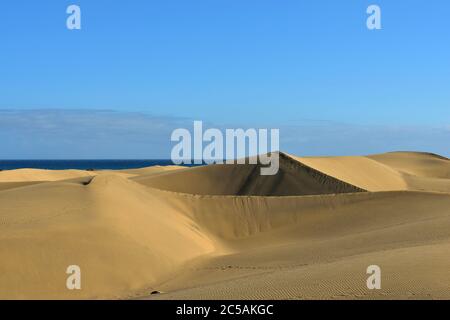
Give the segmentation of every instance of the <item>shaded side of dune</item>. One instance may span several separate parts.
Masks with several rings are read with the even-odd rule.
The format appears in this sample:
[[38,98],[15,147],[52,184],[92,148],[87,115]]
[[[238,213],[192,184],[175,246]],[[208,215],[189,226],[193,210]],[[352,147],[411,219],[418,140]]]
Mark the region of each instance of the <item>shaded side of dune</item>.
[[361,192],[365,190],[327,175],[284,154],[280,152],[279,170],[276,175],[268,176],[260,175],[261,164],[222,164],[191,168],[150,177],[135,177],[135,181],[147,186],[169,191],[202,195],[237,195],[260,196],[283,196],[329,194]]

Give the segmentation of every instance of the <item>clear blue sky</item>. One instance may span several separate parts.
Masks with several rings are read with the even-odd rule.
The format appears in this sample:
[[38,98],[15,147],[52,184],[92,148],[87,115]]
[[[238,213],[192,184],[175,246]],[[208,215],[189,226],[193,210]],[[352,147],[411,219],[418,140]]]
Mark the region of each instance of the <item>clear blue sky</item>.
[[[4,0],[0,7],[0,148],[0,158],[107,158],[111,157],[138,158],[168,157],[170,148],[170,128],[181,123],[190,124],[186,119],[203,120],[217,126],[259,126],[281,128],[281,149],[300,154],[361,154],[399,149],[420,149],[449,155],[450,133],[450,2],[446,0],[420,1],[307,0],[283,1],[248,0],[104,1],[98,0],[44,1]],[[382,30],[371,31],[366,28],[366,7],[377,3],[382,9]],[[82,14],[82,29],[71,31],[66,28],[66,7],[71,4],[80,5]]]

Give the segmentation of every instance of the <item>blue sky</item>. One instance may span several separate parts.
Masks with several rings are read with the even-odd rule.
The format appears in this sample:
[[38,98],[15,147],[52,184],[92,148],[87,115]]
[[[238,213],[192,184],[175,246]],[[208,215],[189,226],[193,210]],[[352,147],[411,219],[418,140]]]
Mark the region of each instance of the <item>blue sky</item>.
[[[0,158],[167,158],[171,154],[170,131],[179,126],[192,127],[192,120],[202,120],[216,127],[257,127],[280,128],[281,150],[304,155],[332,154],[364,154],[395,150],[421,150],[450,155],[450,26],[448,19],[450,4],[447,0],[421,1],[305,0],[285,1],[243,0],[111,1],[93,0],[63,1],[2,1],[0,18]],[[366,27],[366,7],[377,3],[382,9],[382,30],[369,31]],[[66,29],[66,7],[71,4],[80,5],[82,14],[82,30]]]

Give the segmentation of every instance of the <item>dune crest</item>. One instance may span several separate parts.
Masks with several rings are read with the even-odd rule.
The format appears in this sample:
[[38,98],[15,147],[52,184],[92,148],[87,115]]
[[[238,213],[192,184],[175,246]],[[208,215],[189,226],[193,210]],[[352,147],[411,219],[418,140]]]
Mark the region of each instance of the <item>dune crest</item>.
[[147,186],[169,191],[201,195],[281,196],[325,194],[359,192],[364,190],[346,182],[342,181],[293,159],[284,153],[280,153],[278,174],[271,176],[260,175],[260,164],[219,164],[192,168],[188,170],[169,172],[165,174],[151,177],[135,177],[134,180]]

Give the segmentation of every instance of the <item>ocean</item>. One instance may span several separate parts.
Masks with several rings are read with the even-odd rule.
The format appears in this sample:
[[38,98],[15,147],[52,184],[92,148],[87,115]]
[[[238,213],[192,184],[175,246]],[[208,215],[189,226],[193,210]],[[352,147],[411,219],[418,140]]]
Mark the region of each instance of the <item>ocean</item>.
[[7,170],[25,168],[27,168],[61,170],[69,169],[90,170],[112,169],[114,170],[139,168],[157,165],[173,165],[172,161],[167,159],[158,160],[152,159],[154,160],[0,160],[0,170]]

